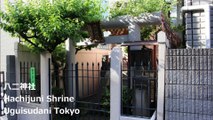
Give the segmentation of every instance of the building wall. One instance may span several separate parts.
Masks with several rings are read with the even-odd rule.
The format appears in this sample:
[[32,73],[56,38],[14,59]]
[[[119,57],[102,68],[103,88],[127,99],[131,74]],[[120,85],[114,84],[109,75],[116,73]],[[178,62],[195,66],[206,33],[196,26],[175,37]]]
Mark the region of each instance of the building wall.
[[211,4],[213,3],[213,0],[184,0],[184,5],[198,5]]
[[186,34],[187,45],[188,47],[192,47],[192,46],[196,48],[197,47],[205,47],[206,43],[205,34],[205,16],[204,11],[197,11],[199,12],[194,12],[186,13],[185,16],[185,21],[186,27],[185,25],[186,31],[185,36]]
[[[78,70],[79,68],[78,75],[81,76],[87,76],[87,78],[85,77],[84,79],[81,77],[78,78],[78,82],[79,88],[78,93],[79,91],[79,97],[87,97],[92,95],[95,93],[97,93],[100,86],[99,87],[100,76],[102,65],[102,58],[104,55],[108,55],[110,54],[110,50],[94,48],[91,50],[87,50],[89,51],[83,50],[79,51],[76,56],[76,62],[78,62]],[[84,69],[84,71],[82,74],[82,69]],[[91,82],[86,82],[87,80]],[[88,94],[88,90],[90,91]],[[93,90],[94,88],[94,92]]]
[[212,120],[213,116],[213,78],[213,49],[177,49],[173,50],[168,50],[166,58],[166,70],[165,91],[165,120]]
[[79,51],[76,55],[76,62],[80,63],[79,64],[83,63],[86,64],[87,62],[91,64],[92,63],[96,64],[100,63],[101,65],[103,55],[108,55],[110,54],[110,50],[106,50],[94,48],[95,49],[90,50],[92,51],[88,50],[83,50]]
[[[0,30],[0,71],[6,71],[6,55],[15,55],[15,50],[17,47],[16,41],[17,42],[19,41],[18,38],[13,37],[12,38],[10,34],[6,32],[1,29]],[[0,0],[0,9],[3,10],[4,8],[4,1],[6,0]]]
[[[30,50],[26,47],[20,44],[18,44],[18,50],[16,54],[17,60],[16,65],[17,69],[16,74],[17,78],[16,79],[17,83],[22,83],[24,81],[27,83],[29,83],[30,82],[26,80],[29,79],[29,68],[30,64],[36,64],[36,75],[40,75],[40,68],[39,70],[40,63],[40,56],[41,55],[30,52]],[[35,120],[41,120],[45,119],[48,115],[44,114],[25,114],[18,114],[17,116],[17,120],[30,120],[28,119]],[[18,103],[17,104],[17,109],[22,109],[20,108],[29,109],[37,109],[35,108],[42,109],[47,109],[42,105],[45,103],[28,103],[20,102]],[[17,93],[18,97],[21,94],[19,90]],[[42,90],[40,92],[42,96],[44,93],[41,92]],[[40,82],[39,82],[41,84],[39,85],[40,87],[42,83]],[[22,62],[22,66],[20,66],[20,65]],[[24,66],[23,64],[24,62],[25,64]],[[22,80],[19,79],[23,78],[22,79]],[[38,64],[39,66],[37,66]],[[39,80],[40,81],[40,77]],[[20,82],[21,80],[22,82]],[[36,85],[38,86],[38,84]],[[20,77],[21,76],[23,77]]]
[[[205,48],[208,46],[205,44],[210,44],[210,47],[213,47],[213,22],[211,22],[210,26],[206,26],[206,22],[208,22],[205,15],[205,11],[203,10],[194,10],[192,11],[188,11],[186,12],[184,18],[185,16],[185,29],[186,27],[185,34],[186,44],[188,48]],[[213,0],[184,0],[184,6],[195,6],[208,5],[213,3]],[[206,40],[206,36],[208,32],[206,29],[206,27],[210,27],[211,35],[210,39],[210,43],[207,43]],[[213,16],[213,7],[211,7],[210,16],[210,21],[212,20]]]

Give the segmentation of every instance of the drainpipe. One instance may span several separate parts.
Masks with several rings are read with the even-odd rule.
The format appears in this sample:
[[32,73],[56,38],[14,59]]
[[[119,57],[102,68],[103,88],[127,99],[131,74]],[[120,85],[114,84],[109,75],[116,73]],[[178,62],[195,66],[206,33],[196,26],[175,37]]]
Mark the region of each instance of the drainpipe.
[[181,12],[182,10],[182,14],[183,14],[189,11],[193,11],[204,10],[205,16],[205,27],[206,25],[205,30],[206,46],[206,48],[211,48],[211,26],[210,13],[212,5],[199,5],[195,6],[186,6],[182,7]]

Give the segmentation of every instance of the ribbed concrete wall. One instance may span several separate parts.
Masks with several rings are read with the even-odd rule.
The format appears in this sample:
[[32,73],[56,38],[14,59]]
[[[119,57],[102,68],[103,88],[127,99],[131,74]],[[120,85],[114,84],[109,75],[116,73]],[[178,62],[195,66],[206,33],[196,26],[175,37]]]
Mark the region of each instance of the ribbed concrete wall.
[[213,120],[213,49],[184,49],[180,50],[168,50],[166,58],[166,70],[165,91],[165,120]]

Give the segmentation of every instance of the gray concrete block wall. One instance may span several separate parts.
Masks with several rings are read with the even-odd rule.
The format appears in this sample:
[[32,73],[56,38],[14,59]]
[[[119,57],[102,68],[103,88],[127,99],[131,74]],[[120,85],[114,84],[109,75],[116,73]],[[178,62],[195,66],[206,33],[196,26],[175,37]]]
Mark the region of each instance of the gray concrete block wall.
[[205,22],[205,16],[204,11],[197,11],[193,12],[189,12],[185,14],[185,38],[187,42],[186,43],[187,47],[194,48],[201,48],[205,47],[206,43],[204,42],[206,42],[205,29],[206,29]]
[[[186,29],[185,34],[186,44],[188,48],[206,48],[206,36],[205,36],[207,31],[206,30],[205,31],[206,27],[212,27],[210,28],[211,32],[211,36],[210,38],[211,40],[210,47],[213,48],[213,22],[210,23],[210,26],[206,26],[204,23],[209,21],[205,21],[205,13],[204,11],[200,11],[194,10],[196,11],[188,11],[185,15],[185,27]],[[184,6],[193,6],[208,5],[213,4],[213,0],[184,0]],[[210,16],[210,22],[213,18],[213,7],[211,7]]]
[[185,6],[188,5],[199,5],[212,4],[213,2],[213,0],[184,0],[184,4]]
[[172,49],[167,51],[166,60],[166,69],[165,92],[165,120],[181,120],[179,119],[188,120],[213,120],[213,49]]
[[213,7],[211,7],[210,15],[211,23],[211,48],[213,48],[213,20],[212,22],[213,18]]

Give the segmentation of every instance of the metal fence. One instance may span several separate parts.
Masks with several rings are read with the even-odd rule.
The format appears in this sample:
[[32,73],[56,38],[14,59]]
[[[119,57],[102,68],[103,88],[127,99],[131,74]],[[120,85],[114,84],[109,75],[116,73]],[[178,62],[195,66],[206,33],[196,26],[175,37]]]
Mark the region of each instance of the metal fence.
[[[27,62],[23,61],[19,63],[20,67],[19,70],[20,68],[20,84],[24,84],[28,85],[28,87],[21,89],[20,93],[22,96],[29,95],[33,97],[41,96],[41,92],[40,77],[40,63],[38,62]],[[30,90],[29,86],[31,82],[30,73],[30,69],[33,68],[35,69],[35,90]]]
[[[75,80],[76,94],[75,107],[81,110],[80,114],[73,117],[68,116],[66,119],[83,120],[110,120],[110,63],[106,62],[98,63],[96,64],[91,62],[89,63],[82,63],[72,64],[71,70],[68,70],[73,75],[69,76],[73,80]],[[122,111],[122,115],[138,117],[149,118],[152,116],[156,109],[156,103],[157,76],[157,71],[155,67],[150,64],[139,66],[128,66],[128,61],[123,61],[122,72]],[[55,115],[55,119],[59,118]],[[60,120],[62,117],[66,117],[61,115]],[[58,75],[53,75],[56,76]],[[65,79],[67,78],[62,78]]]
[[0,116],[3,116],[4,114],[4,109],[5,105],[4,98],[5,92],[6,92],[4,88],[5,84],[5,76],[4,72],[1,71],[0,74]]
[[166,70],[165,93],[165,120],[181,120],[179,119],[188,120],[212,120],[213,116],[213,78],[213,49],[172,49],[167,51],[166,60]]
[[97,64],[91,63],[90,65],[89,63],[83,64],[85,63],[78,64],[78,62],[75,66],[76,76],[75,75],[76,81],[76,92],[77,94],[76,99],[76,103],[77,107],[82,111],[78,117],[77,115],[77,119],[82,120],[108,120],[109,118],[109,111],[110,101],[109,103],[110,97],[109,90],[109,86],[110,78],[109,80],[110,75],[109,68],[109,63],[108,65],[102,64],[102,67],[99,63]]
[[[54,119],[64,119],[85,120],[109,120],[110,98],[109,87],[110,83],[110,70],[109,72],[110,64],[108,63],[103,63],[102,61],[102,64],[98,63],[97,64],[90,62],[92,63],[82,63],[72,64],[71,70],[65,70],[64,72],[68,72],[72,73],[70,77],[71,77],[71,79],[76,81],[75,91],[76,93],[75,103],[75,107],[80,110],[80,114],[73,116],[64,116],[56,115],[55,114]],[[67,104],[58,104],[54,106],[57,106],[66,107]],[[67,79],[65,74],[60,75],[62,79]],[[58,75],[54,75],[52,76],[53,78],[51,79],[55,80],[54,76],[55,77],[59,77]],[[63,72],[58,72],[58,73],[62,73]]]

